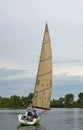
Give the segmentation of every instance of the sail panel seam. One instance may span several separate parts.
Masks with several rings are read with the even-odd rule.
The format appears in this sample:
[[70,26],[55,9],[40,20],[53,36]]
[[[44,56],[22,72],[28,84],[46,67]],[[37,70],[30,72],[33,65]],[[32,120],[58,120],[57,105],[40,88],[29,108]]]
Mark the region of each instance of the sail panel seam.
[[44,60],[40,60],[40,62],[46,61],[53,58],[52,57],[51,55],[50,57]]
[[35,91],[36,93],[40,93],[47,90],[51,88],[51,85],[50,87],[45,89],[41,91]]
[[50,42],[50,40],[46,42],[43,42],[43,44],[46,44]]
[[52,70],[48,72],[40,75],[36,75],[38,76],[41,76],[46,75],[52,72]]

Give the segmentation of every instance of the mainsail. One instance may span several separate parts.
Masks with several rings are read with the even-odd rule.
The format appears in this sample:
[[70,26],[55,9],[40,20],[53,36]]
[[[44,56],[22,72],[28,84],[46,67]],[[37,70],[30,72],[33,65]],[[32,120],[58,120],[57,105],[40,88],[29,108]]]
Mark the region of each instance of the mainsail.
[[35,87],[33,101],[32,100],[33,107],[44,109],[50,109],[50,101],[51,97],[52,83],[52,58],[51,43],[49,33],[48,26],[46,22],[46,25],[44,34],[42,46],[40,58],[38,70],[37,75]]

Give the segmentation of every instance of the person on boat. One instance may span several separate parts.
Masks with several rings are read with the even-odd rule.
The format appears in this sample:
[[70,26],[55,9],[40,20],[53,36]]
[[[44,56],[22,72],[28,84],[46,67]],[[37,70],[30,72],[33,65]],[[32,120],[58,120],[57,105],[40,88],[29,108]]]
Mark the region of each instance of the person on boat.
[[26,119],[29,119],[32,115],[33,109],[32,108],[32,104],[30,103],[27,108],[27,115]]
[[39,117],[39,113],[38,113],[37,109],[33,109],[33,116],[34,118],[38,118]]

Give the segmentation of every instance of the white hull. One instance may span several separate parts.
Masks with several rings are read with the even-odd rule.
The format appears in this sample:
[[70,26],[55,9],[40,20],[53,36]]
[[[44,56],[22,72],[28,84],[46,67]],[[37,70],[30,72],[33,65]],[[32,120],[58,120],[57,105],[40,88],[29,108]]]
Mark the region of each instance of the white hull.
[[19,116],[18,114],[18,119],[22,126],[23,125],[32,125],[39,124],[40,120],[40,117],[36,118],[33,119],[33,121],[29,121],[25,119],[22,119],[22,115],[23,116],[21,113]]

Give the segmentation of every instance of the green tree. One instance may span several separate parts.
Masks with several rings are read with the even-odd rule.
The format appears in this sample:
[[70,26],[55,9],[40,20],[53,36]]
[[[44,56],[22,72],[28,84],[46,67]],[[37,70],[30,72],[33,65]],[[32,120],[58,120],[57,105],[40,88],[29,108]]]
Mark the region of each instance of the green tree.
[[57,107],[61,108],[64,107],[64,98],[60,98],[57,100],[53,99],[53,101],[51,101],[51,107]]
[[83,107],[83,93],[81,91],[78,95],[78,97],[79,97],[77,102],[79,106],[79,107]]
[[20,106],[20,96],[19,96],[13,95],[15,96],[11,96],[10,101],[10,108],[19,108]]
[[56,105],[56,100],[54,99],[50,102],[50,105],[53,109]]
[[68,107],[72,107],[72,106],[74,102],[74,96],[71,92],[70,94],[65,95],[65,106]]

